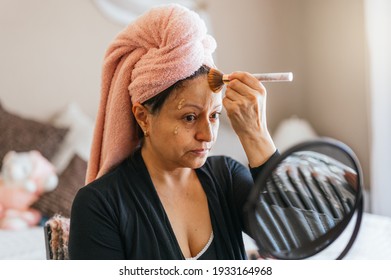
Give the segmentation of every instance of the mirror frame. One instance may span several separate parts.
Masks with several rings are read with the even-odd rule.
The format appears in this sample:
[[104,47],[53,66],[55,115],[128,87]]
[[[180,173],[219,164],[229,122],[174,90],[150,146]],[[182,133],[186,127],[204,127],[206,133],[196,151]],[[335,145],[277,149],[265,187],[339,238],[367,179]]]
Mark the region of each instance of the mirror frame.
[[325,146],[340,150],[344,154],[351,160],[353,169],[357,170],[357,189],[356,200],[352,211],[340,222],[333,228],[322,236],[311,242],[306,246],[282,253],[272,253],[264,247],[261,241],[255,240],[257,246],[261,256],[263,257],[286,260],[291,259],[302,259],[310,257],[322,251],[330,245],[341,235],[348,225],[355,213],[357,213],[355,226],[348,243],[336,259],[342,259],[348,252],[352,246],[357,236],[361,223],[363,211],[363,197],[362,192],[363,176],[361,166],[357,157],[350,147],[340,141],[330,138],[325,137],[300,143],[290,148],[277,157],[268,162],[263,171],[255,181],[254,187],[250,194],[249,198],[245,207],[245,211],[247,215],[248,226],[250,233],[257,231],[255,212],[256,203],[259,199],[259,195],[266,186],[266,182],[270,175],[278,166],[282,161],[295,152],[302,151],[319,146]]

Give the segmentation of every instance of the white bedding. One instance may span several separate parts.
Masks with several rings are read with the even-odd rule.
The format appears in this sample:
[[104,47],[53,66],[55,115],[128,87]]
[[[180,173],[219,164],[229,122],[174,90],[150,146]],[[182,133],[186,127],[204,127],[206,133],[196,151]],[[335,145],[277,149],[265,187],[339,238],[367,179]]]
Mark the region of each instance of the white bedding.
[[17,231],[10,231],[0,230],[0,259],[13,260],[34,260],[45,259],[46,257],[44,234],[43,227],[35,227],[30,229]]
[[[391,260],[391,218],[365,213],[363,217],[362,225],[357,238],[351,249],[344,259],[363,260],[372,260],[376,259]],[[14,260],[17,259],[27,260],[46,259],[44,234],[42,226],[22,231],[0,231],[0,259]],[[353,228],[353,223],[351,223],[345,233],[334,243],[325,250],[311,259],[333,259],[339,254],[346,244],[351,232],[349,229]],[[253,249],[254,245],[248,240],[246,240],[246,248]]]
[[[364,213],[361,227],[356,240],[344,259],[357,260],[391,260],[391,218],[372,214]],[[351,235],[354,226],[355,218],[354,216],[351,222],[343,234],[332,244],[321,253],[313,257],[313,259],[333,259],[339,254],[346,245]]]

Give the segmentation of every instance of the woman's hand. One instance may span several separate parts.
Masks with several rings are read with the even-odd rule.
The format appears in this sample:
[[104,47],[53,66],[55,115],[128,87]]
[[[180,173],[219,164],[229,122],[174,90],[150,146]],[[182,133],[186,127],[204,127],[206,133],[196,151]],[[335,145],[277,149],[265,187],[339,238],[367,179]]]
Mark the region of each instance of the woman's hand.
[[276,149],[267,127],[266,116],[266,97],[267,93],[265,87],[254,77],[250,74],[245,72],[234,72],[229,75],[230,82],[227,85],[225,96],[223,100],[223,104],[226,109],[229,118],[233,128],[240,140],[245,151],[251,167],[255,167],[264,163],[276,150]]

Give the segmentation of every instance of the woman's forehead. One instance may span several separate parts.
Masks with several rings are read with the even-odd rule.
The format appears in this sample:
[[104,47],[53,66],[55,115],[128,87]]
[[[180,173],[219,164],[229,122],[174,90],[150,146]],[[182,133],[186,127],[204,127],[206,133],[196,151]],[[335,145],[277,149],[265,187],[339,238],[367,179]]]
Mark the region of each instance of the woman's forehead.
[[220,104],[222,101],[221,93],[215,93],[211,90],[207,81],[207,76],[205,75],[185,82],[182,87],[175,90],[168,100],[168,101],[174,105],[180,102],[181,104],[190,103],[204,104],[204,105],[212,103],[213,104]]

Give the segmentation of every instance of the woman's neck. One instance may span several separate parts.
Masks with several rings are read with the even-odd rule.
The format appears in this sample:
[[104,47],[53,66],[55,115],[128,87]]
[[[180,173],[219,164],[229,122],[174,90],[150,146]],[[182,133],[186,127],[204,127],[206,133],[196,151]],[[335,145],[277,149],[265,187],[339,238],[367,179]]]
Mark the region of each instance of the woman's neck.
[[141,150],[141,154],[153,182],[157,186],[165,186],[169,187],[184,186],[188,186],[188,182],[196,176],[195,171],[190,168],[178,167],[173,167],[168,164],[156,156],[149,150],[142,147]]

